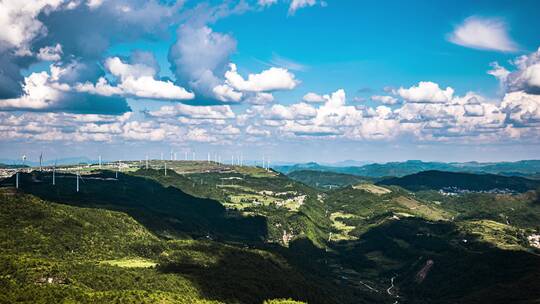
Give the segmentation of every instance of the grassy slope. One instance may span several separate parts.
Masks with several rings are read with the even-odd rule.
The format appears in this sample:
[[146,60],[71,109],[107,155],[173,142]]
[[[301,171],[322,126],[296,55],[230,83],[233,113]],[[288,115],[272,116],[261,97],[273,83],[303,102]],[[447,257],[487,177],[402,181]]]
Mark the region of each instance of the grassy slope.
[[[493,303],[521,302],[528,303],[539,296],[539,257],[527,251],[522,232],[532,230],[540,213],[535,195],[501,196],[483,194],[454,197],[443,197],[433,192],[411,194],[397,187],[390,187],[391,192],[375,194],[359,188],[348,187],[328,192],[305,205],[299,213],[286,213],[282,210],[263,209],[258,211],[271,212],[269,219],[284,217],[282,221],[290,225],[309,224],[296,229],[304,234],[325,232],[330,229],[326,222],[335,220],[333,233],[344,234],[344,238],[332,238],[331,251],[327,252],[315,247],[303,237],[291,242],[289,249],[277,246],[271,250],[249,250],[210,242],[192,241],[170,241],[158,246],[145,244],[136,247],[137,251],[115,256],[104,256],[97,269],[92,262],[87,266],[96,268],[99,277],[101,271],[120,270],[124,273],[165,276],[179,285],[192,286],[206,298],[224,301],[234,300],[246,303],[277,297],[282,298],[291,297],[315,303],[324,299],[325,303],[331,303],[331,299],[343,303],[370,302],[375,303],[394,302],[385,292],[391,278],[397,275],[395,292],[399,294],[401,301],[417,303],[473,303],[483,298]],[[148,176],[143,179],[150,178],[159,182],[157,189],[167,186],[184,190],[190,188],[204,198],[204,190],[212,187],[195,188],[194,176],[214,188],[224,173],[192,173],[164,179]],[[297,185],[277,176],[269,177],[262,172],[256,172],[257,178],[245,178],[239,186],[257,189],[269,188],[277,190]],[[157,269],[111,267],[111,260],[121,264],[126,259],[135,264],[148,260],[159,264]],[[435,264],[422,282],[417,282],[416,277],[429,259]],[[156,296],[175,295],[172,289],[148,287]],[[97,280],[95,274],[80,274],[85,285],[92,286]],[[125,290],[117,286],[107,291],[107,295]],[[311,290],[325,290],[324,294],[312,294]],[[364,284],[377,288],[378,293],[371,291]],[[334,270],[334,275],[328,274],[328,267]],[[356,292],[356,301],[348,298]],[[262,279],[257,273],[269,274]],[[321,283],[321,279],[328,281],[329,286]],[[339,230],[346,226],[347,234]],[[306,217],[295,221],[294,216]],[[284,279],[292,281],[283,286]],[[511,225],[502,223],[507,218]],[[224,196],[231,193],[220,191]],[[324,239],[323,235],[312,238]],[[70,265],[70,270],[79,268]],[[333,290],[337,285],[340,291]],[[91,282],[85,282],[87,276]]]
[[[276,254],[265,251],[239,248],[214,242],[189,240],[165,241],[158,238],[126,214],[104,210],[73,207],[44,201],[30,195],[16,194],[3,188],[0,197],[0,243],[2,247],[0,270],[0,302],[55,303],[62,299],[69,303],[106,303],[111,302],[134,303],[205,303],[209,302],[259,303],[272,298],[293,298],[318,303],[333,303],[332,296],[325,293],[331,289],[318,287],[307,281],[301,273]],[[158,266],[148,268],[141,264],[125,263],[129,259],[133,261],[153,261]]]
[[[30,174],[21,174],[21,189],[47,200],[59,202],[76,206],[100,208],[125,212],[144,225],[157,235],[173,238],[178,237],[185,237],[204,238],[209,236],[215,239],[250,242],[259,242],[265,239],[267,232],[265,219],[261,217],[236,216],[226,211],[224,207],[217,201],[195,197],[185,193],[174,187],[167,187],[157,182],[140,177],[120,174],[118,181],[113,179],[115,173],[107,172],[100,174],[84,176],[84,181],[80,183],[80,192],[75,192],[75,176],[70,174],[57,175],[56,187],[51,185],[51,174],[34,172]],[[4,184],[12,183],[12,179],[3,181]]]
[[327,238],[327,233],[330,223],[324,215],[323,203],[317,199],[318,192],[304,185],[291,180],[285,176],[255,168],[235,167],[235,172],[221,173],[213,172],[182,174],[178,174],[172,171],[165,177],[162,172],[154,170],[140,170],[133,173],[134,175],[152,179],[167,187],[174,187],[197,197],[208,198],[218,201],[232,208],[238,208],[231,204],[232,198],[247,195],[262,201],[271,199],[271,196],[260,195],[263,191],[276,193],[291,192],[306,196],[305,202],[297,209],[291,210],[271,204],[267,205],[254,205],[247,201],[242,209],[242,213],[264,216],[267,222],[267,239],[276,242],[281,242],[283,231],[291,232],[297,237],[307,237],[320,247],[324,247],[324,242]]

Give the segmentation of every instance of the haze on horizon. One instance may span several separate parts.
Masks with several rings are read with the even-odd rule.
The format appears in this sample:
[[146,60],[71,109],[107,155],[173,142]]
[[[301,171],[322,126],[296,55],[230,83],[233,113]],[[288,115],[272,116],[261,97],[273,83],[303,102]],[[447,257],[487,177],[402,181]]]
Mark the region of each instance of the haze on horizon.
[[75,157],[114,159],[143,159],[148,154],[153,160],[174,150],[179,160],[195,152],[198,159],[206,160],[207,154],[221,154],[224,162],[241,153],[246,160],[259,160],[264,156],[276,162],[336,162],[347,160],[384,162],[417,159],[428,161],[512,161],[537,158],[540,153],[540,34],[540,2],[520,0],[519,5],[506,1],[457,1],[451,3],[387,1],[386,6],[377,2],[301,0],[203,1],[121,0],[60,0],[28,1],[0,0],[0,101],[0,159],[16,160],[23,155],[36,162],[42,152],[46,160]]

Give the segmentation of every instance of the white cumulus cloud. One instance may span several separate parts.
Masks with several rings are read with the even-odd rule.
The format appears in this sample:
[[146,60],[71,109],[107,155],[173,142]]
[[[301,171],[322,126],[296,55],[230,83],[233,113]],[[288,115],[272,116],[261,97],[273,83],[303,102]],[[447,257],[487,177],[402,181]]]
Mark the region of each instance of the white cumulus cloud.
[[517,45],[509,36],[506,24],[502,20],[495,18],[484,18],[473,16],[468,18],[461,24],[457,26],[449,36],[449,41],[456,44],[467,47],[476,49],[493,50],[507,52],[517,51]]
[[382,95],[375,95],[370,97],[370,99],[374,101],[380,102],[384,104],[391,105],[397,104],[399,101],[398,99],[392,96]]
[[422,103],[443,103],[448,102],[452,99],[454,91],[450,86],[445,89],[441,89],[438,84],[433,82],[427,81],[419,82],[417,86],[413,86],[407,89],[402,87],[397,90],[397,93],[400,97],[409,102]]
[[226,83],[237,90],[247,92],[257,92],[281,90],[293,90],[299,83],[295,78],[294,74],[290,73],[287,69],[273,67],[258,74],[249,74],[246,80],[237,72],[237,68],[235,64],[231,63],[229,66],[229,70],[225,74]]

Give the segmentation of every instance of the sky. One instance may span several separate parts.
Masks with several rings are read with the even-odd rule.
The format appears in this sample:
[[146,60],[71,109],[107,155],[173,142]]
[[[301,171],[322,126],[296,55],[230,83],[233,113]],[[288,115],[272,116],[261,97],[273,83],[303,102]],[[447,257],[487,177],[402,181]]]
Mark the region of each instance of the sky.
[[260,0],[222,1],[126,0],[0,0],[0,159],[38,159],[40,154],[48,160],[70,157],[117,160],[169,157],[176,152],[177,159],[220,155],[227,163],[241,156],[247,160],[269,159],[273,162],[335,162],[350,160],[383,162],[416,159],[431,161],[509,161],[539,158],[540,145],[540,2],[533,1],[451,1]]

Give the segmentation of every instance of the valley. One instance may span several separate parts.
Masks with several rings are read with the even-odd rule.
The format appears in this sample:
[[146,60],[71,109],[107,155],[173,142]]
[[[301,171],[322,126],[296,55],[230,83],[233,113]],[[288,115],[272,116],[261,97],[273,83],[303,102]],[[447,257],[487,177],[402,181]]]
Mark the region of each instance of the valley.
[[[449,186],[412,175],[397,180],[361,178],[340,174],[311,173],[307,182],[297,174],[290,177],[271,169],[197,161],[151,161],[147,163],[135,161],[102,166],[98,164],[18,169],[19,188],[14,174],[0,182],[0,242],[3,248],[0,275],[1,302],[34,302],[55,303],[59,300],[80,303],[112,302],[131,303],[278,303],[387,303],[475,303],[480,299],[496,303],[533,303],[540,295],[540,250],[535,241],[540,232],[540,206],[535,181],[520,177],[516,180],[472,174],[455,179],[472,187],[469,192],[448,196],[437,188]],[[515,188],[510,193],[489,193],[478,187],[487,181]]]

